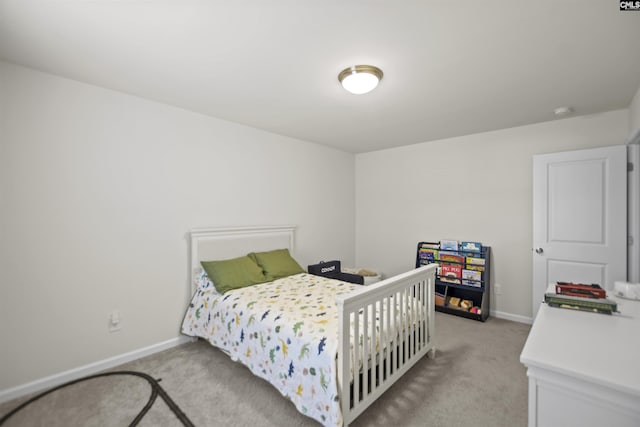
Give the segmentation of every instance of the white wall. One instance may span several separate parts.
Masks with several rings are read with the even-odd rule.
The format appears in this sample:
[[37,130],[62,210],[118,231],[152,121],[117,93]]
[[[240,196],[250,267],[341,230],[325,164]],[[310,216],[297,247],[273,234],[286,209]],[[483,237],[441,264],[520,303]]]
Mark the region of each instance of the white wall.
[[491,306],[493,310],[526,320],[531,318],[532,242],[532,155],[537,154],[623,144],[628,133],[628,110],[619,110],[606,113],[561,120],[356,155],[356,264],[379,270],[388,275],[414,267],[416,244],[422,240],[453,239],[479,241],[493,248],[493,281],[502,287],[502,295],[492,295]]
[[[297,257],[302,264],[334,257],[354,264],[354,155],[337,150],[268,133],[153,102],[0,62],[0,391],[59,372],[177,337],[189,293],[186,231],[194,227],[237,225],[294,224],[298,226]],[[107,333],[107,314],[116,307],[121,311],[123,329],[116,333]],[[317,197],[331,194],[331,204]]]

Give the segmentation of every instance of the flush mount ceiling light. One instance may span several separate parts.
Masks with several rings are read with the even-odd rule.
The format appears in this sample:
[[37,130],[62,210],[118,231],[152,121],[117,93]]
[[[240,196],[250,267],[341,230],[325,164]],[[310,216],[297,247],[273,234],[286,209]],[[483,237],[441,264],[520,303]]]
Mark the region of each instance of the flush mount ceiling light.
[[347,68],[341,71],[338,76],[338,79],[341,83],[344,89],[354,94],[363,94],[371,91],[376,87],[383,76],[382,70],[374,66],[368,65],[356,65]]

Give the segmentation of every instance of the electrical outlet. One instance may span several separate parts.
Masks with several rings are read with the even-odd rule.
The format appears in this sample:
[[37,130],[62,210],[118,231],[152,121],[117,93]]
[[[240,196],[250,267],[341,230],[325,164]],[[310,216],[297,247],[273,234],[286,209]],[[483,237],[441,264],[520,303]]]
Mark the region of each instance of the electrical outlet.
[[495,291],[496,295],[501,295],[502,293],[502,289],[500,284],[494,284]]
[[121,330],[121,320],[119,312],[116,308],[108,315],[108,328],[109,332],[115,332]]

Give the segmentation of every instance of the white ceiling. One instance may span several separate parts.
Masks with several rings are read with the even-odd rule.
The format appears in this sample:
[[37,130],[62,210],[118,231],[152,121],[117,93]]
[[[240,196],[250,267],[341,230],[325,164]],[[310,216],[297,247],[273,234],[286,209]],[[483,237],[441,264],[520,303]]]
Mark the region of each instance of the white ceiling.
[[[570,105],[580,115],[628,107],[640,83],[640,12],[620,12],[616,0],[427,0],[417,1],[361,0],[0,0],[0,58],[52,73],[277,133],[350,151],[361,152],[552,120],[555,107]],[[365,95],[351,95],[341,88],[336,76],[344,67],[357,64],[373,64],[386,73],[377,90]]]

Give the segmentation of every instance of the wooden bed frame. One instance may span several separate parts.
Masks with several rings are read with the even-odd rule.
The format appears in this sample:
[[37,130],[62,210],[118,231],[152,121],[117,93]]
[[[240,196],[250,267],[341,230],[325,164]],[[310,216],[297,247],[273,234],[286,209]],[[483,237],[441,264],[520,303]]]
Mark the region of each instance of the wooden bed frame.
[[[338,389],[344,425],[347,426],[420,359],[425,355],[435,357],[434,337],[434,300],[435,264],[431,264],[337,297],[340,324],[337,361]],[[261,226],[259,227],[209,228],[194,229],[190,232],[191,242],[191,278],[192,294],[195,290],[194,275],[198,272],[201,260],[226,259],[240,256],[253,252],[285,248],[295,257],[295,226]],[[378,343],[370,348],[366,345],[354,345],[352,335],[361,337],[363,342]],[[390,334],[393,325],[401,325],[399,333]],[[357,368],[351,365],[357,360]],[[378,313],[374,317],[368,313]]]

